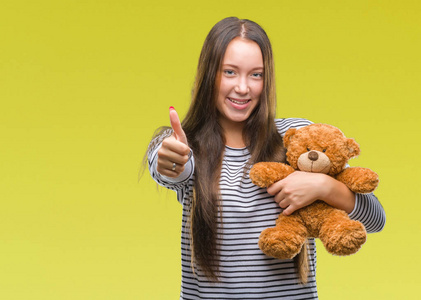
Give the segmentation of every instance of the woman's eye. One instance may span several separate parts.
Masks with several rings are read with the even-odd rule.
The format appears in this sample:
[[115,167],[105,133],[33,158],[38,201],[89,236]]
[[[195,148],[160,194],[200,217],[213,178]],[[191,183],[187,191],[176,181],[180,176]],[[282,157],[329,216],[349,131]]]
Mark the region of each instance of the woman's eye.
[[235,74],[236,73],[232,70],[224,70],[224,72],[226,75],[230,75],[231,76]]
[[254,77],[258,77],[259,78],[263,77],[263,73],[253,73],[252,76]]

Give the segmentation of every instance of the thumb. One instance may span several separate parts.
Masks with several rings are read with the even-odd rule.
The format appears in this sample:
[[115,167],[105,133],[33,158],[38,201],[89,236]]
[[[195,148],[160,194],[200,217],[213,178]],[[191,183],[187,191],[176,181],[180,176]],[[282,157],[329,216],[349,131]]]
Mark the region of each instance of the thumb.
[[171,126],[174,132],[175,138],[179,141],[187,145],[188,145],[187,139],[185,134],[181,126],[181,124],[177,113],[173,107],[171,105],[169,115],[170,113],[170,120]]

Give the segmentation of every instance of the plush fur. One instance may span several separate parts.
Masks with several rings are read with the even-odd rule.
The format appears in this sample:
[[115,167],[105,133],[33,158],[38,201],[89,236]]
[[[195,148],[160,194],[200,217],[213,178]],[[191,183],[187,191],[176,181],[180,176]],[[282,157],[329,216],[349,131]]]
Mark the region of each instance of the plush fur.
[[[255,164],[250,171],[250,177],[253,183],[261,187],[268,187],[275,182],[285,178],[296,170],[311,172],[324,173],[329,175],[344,183],[351,191],[359,193],[369,193],[375,190],[379,182],[377,174],[369,169],[357,167],[351,167],[345,168],[349,159],[359,155],[360,151],[359,146],[353,139],[348,138],[336,127],[325,124],[314,124],[298,129],[289,129],[284,136],[284,144],[287,150],[287,160],[290,165],[273,162],[263,162]],[[335,255],[349,255],[357,252],[366,241],[366,230],[360,222],[350,219],[347,213],[331,206],[318,199],[312,204],[296,211],[288,216],[280,214],[276,222],[276,227],[265,229],[261,234],[259,240],[259,247],[267,255],[282,259],[290,259],[299,253],[306,239],[312,237],[320,239],[328,252]]]

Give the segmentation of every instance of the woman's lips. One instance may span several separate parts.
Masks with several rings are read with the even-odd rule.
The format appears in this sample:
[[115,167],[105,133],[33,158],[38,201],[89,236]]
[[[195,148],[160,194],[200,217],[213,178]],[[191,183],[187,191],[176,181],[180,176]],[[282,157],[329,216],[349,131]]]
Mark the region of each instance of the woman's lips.
[[233,98],[227,97],[227,99],[232,107],[237,110],[244,110],[248,108],[251,102],[251,99],[243,99]]
[[251,99],[245,99],[229,98],[228,96],[228,100],[236,104],[241,105],[247,104],[247,103],[251,101]]

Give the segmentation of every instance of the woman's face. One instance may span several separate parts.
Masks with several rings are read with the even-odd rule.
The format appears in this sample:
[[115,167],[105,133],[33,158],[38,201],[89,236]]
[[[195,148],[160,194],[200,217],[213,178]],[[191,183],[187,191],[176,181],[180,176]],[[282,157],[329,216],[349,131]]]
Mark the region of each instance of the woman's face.
[[246,121],[258,104],[263,87],[263,77],[264,65],[261,50],[257,43],[243,38],[237,37],[230,42],[227,48],[216,80],[217,92],[217,97],[216,106],[220,114],[220,123],[224,130],[232,126],[243,124]]

